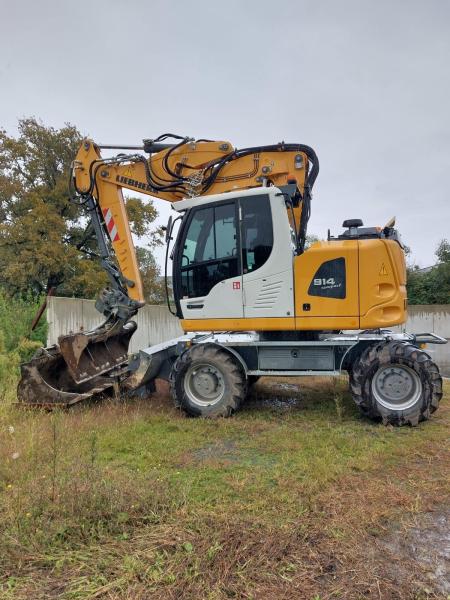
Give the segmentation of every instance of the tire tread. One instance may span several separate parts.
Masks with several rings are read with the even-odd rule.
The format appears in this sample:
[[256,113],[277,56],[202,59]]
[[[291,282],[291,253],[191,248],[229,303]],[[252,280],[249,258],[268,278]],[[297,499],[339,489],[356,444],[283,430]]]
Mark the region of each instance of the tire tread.
[[[391,341],[387,342],[383,341],[366,348],[352,366],[350,377],[350,389],[354,400],[363,414],[370,418],[383,421],[383,423],[399,426],[408,424],[415,427],[420,421],[428,419],[431,414],[436,411],[443,394],[441,377],[437,366],[426,352],[407,342]],[[400,412],[389,411],[377,404],[371,393],[371,380],[373,375],[379,367],[388,364],[403,364],[415,370],[421,379],[423,390],[422,399],[417,405],[408,410]]]
[[[247,391],[246,379],[242,368],[232,356],[231,354],[214,344],[210,343],[193,345],[184,351],[175,362],[172,368],[169,381],[171,393],[176,407],[181,409],[191,416],[215,418],[220,417],[228,417],[238,410],[246,395]],[[218,405],[208,410],[192,404],[184,391],[183,381],[184,375],[194,360],[203,360],[218,364],[221,370],[228,377],[229,389]]]

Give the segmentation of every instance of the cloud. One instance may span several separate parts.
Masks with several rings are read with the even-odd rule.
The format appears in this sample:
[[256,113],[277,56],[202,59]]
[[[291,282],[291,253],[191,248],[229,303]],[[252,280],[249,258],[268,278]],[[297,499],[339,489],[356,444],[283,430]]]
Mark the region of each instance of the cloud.
[[[314,198],[310,231],[324,236],[328,227],[337,232],[344,218],[361,217],[367,225],[383,224],[394,213],[404,238],[421,266],[433,263],[435,246],[442,237],[450,237],[449,178],[450,136],[448,60],[450,56],[450,3],[444,2],[344,0],[337,1],[255,0],[222,2],[207,0],[194,0],[190,3],[136,0],[65,3],[43,0],[38,3],[9,4],[3,15],[3,32],[0,41],[0,74],[3,84],[1,124],[13,133],[19,116],[37,115],[47,124],[59,126],[68,120],[100,142],[134,143],[167,130],[199,137],[228,139],[238,147],[281,141],[303,142],[314,146],[322,162]],[[168,208],[159,204],[163,222],[167,220]]]

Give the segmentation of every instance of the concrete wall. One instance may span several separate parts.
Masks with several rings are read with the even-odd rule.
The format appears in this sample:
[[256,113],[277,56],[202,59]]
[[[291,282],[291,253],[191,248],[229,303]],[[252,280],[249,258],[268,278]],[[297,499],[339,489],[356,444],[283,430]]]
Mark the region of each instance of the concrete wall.
[[[51,345],[56,343],[59,336],[65,334],[82,330],[89,330],[102,323],[104,319],[97,311],[93,300],[50,297],[47,310],[47,320],[49,325],[47,343]],[[179,325],[178,319],[170,314],[166,306],[145,305],[134,318],[139,327],[131,339],[130,350],[131,352],[177,337],[183,333]]]
[[450,305],[410,305],[408,308],[408,320],[406,324],[395,329],[416,333],[430,332],[435,333],[449,340],[449,343],[445,345],[428,345],[427,351],[433,358],[435,362],[439,365],[441,372],[444,376],[450,377]]
[[[90,300],[50,297],[48,306],[47,319],[49,324],[48,341],[49,345],[56,343],[58,336],[64,334],[81,330],[89,330],[102,323],[102,316],[95,310],[94,301]],[[134,352],[145,347],[176,337],[182,334],[177,318],[169,313],[166,306],[145,306],[139,312],[136,318],[138,329],[131,339],[130,351]],[[409,317],[406,324],[395,329],[416,333],[433,332],[450,340],[450,305],[418,305],[409,307]],[[442,373],[450,378],[450,342],[446,345],[429,345],[427,350],[439,365]]]

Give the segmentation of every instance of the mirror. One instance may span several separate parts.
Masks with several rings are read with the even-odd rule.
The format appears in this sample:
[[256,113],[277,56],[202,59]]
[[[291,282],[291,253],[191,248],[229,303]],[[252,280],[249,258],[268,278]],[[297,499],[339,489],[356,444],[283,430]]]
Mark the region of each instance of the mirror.
[[166,243],[168,243],[170,239],[171,232],[172,226],[172,216],[170,216],[166,227],[165,230],[165,239]]

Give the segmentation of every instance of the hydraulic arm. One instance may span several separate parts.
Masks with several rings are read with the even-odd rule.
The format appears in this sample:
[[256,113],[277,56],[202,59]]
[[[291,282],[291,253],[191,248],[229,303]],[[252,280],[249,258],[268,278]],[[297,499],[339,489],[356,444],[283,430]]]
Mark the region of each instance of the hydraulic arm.
[[87,201],[89,210],[97,209],[99,221],[104,221],[121,275],[122,283],[126,286],[130,299],[143,302],[143,294],[138,267],[122,192],[123,188],[172,202],[176,202],[184,199],[268,185],[283,186],[290,183],[297,187],[293,209],[300,244],[304,243],[309,212],[311,190],[318,173],[318,158],[310,147],[299,144],[285,144],[236,150],[226,141],[189,140],[185,138],[173,145],[162,143],[159,137],[157,141],[146,140],[143,147],[150,155],[149,159],[140,154],[123,154],[107,159],[101,158],[100,147],[90,140],[85,140],[81,146],[74,162],[74,177],[75,189],[82,201]]
[[[154,140],[144,140],[143,147],[101,146],[88,139],[84,140],[74,161],[71,182],[72,201],[84,205],[90,220],[90,228],[95,234],[100,259],[111,283],[100,295],[95,306],[106,318],[105,322],[93,331],[61,336],[56,346],[44,349],[29,363],[22,366],[22,377],[18,390],[19,399],[34,404],[72,404],[114,384],[126,371],[129,340],[136,327],[131,319],[144,303],[143,289],[122,190],[126,189],[174,203],[189,198],[193,199],[215,194],[272,185],[279,187],[290,186],[287,207],[295,230],[299,253],[303,251],[310,210],[311,191],[319,169],[317,156],[310,146],[283,143],[237,150],[227,141],[196,140],[164,133]],[[113,148],[135,152],[103,158],[100,150]]]

